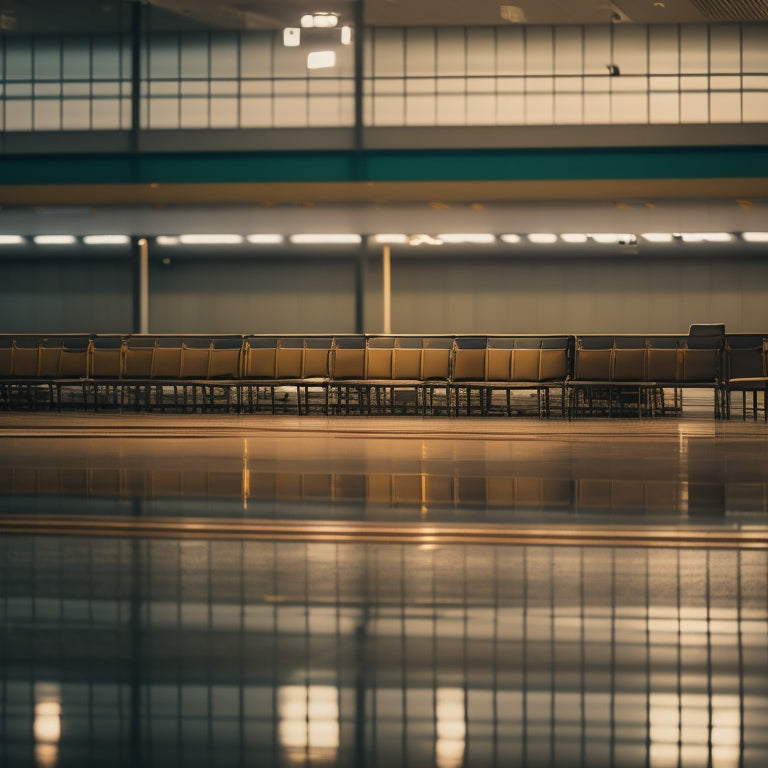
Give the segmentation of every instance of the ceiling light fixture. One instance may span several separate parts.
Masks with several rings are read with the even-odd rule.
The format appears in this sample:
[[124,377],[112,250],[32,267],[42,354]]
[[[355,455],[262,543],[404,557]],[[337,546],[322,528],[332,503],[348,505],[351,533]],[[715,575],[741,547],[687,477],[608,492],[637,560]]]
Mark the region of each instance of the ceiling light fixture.
[[496,237],[492,234],[480,233],[459,234],[449,233],[447,234],[440,234],[436,237],[446,243],[457,244],[489,244],[495,242]]
[[283,236],[278,234],[251,234],[246,236],[246,240],[250,243],[255,244],[279,244],[283,242]]
[[567,243],[585,243],[587,240],[587,235],[582,233],[565,233],[560,235],[560,239]]
[[668,233],[644,233],[640,235],[645,241],[656,243],[667,243],[672,242],[673,238],[672,234]]
[[243,236],[235,234],[185,234],[179,236],[180,243],[186,245],[234,245],[243,243]]
[[596,242],[602,244],[634,244],[638,241],[636,235],[632,234],[600,233],[590,233],[588,236]]
[[744,241],[754,243],[761,243],[768,242],[768,232],[744,232],[741,236]]
[[294,244],[360,244],[362,239],[359,234],[295,234],[290,236],[290,242]]
[[24,237],[17,235],[0,235],[0,245],[11,245],[20,244],[24,243]]
[[418,234],[409,236],[408,244],[412,246],[428,245],[433,246],[442,245],[444,241],[426,234]]
[[725,232],[711,232],[709,233],[681,233],[678,235],[684,242],[688,243],[711,242],[716,243],[732,241],[732,234]]
[[33,238],[36,245],[70,245],[75,243],[76,239],[74,235],[38,235]]
[[89,235],[83,237],[83,242],[87,245],[126,245],[131,241],[128,235],[119,235],[111,234],[109,235]]
[[377,234],[373,236],[373,241],[378,244],[408,244],[408,236],[404,234],[397,234],[393,233],[391,234]]
[[336,52],[329,50],[325,50],[323,51],[316,51],[310,52],[307,56],[307,61],[306,65],[308,69],[313,70],[318,69],[331,68],[336,65]]
[[527,235],[527,239],[531,242],[537,244],[551,244],[556,242],[558,238],[556,234],[544,233],[532,233]]
[[300,45],[301,37],[301,33],[299,28],[289,28],[291,27],[283,29],[283,45],[286,47],[297,47]]
[[514,234],[510,233],[511,234],[503,234],[499,236],[502,241],[506,243],[514,244],[519,243],[521,238],[518,234]]

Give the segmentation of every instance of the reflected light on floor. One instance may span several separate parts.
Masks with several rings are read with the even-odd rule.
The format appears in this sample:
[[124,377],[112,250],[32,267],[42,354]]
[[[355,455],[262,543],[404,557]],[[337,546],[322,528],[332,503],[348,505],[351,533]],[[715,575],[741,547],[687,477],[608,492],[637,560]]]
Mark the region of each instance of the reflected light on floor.
[[54,768],[58,763],[58,747],[61,735],[61,704],[59,688],[55,685],[42,683],[35,686],[35,703],[33,729],[35,744],[35,761],[38,768]]
[[437,768],[458,768],[464,764],[466,733],[465,706],[464,701],[464,690],[460,688],[436,688],[436,727],[437,737],[435,745],[435,761]]
[[338,690],[335,686],[311,686],[281,686],[278,691],[279,713],[279,734],[280,742],[290,762],[305,764],[307,760],[334,761],[339,747],[339,723]]
[[684,695],[670,694],[650,694],[650,767],[655,768],[672,768],[693,761],[709,764],[716,768],[736,768],[740,763],[741,745],[739,697],[726,695]]

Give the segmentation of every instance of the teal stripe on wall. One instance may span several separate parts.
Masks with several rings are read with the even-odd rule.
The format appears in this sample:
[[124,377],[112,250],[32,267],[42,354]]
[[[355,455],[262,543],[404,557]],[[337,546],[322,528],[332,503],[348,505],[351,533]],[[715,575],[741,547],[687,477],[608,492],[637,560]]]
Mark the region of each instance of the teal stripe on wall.
[[768,146],[720,147],[492,150],[371,151],[360,154],[343,151],[244,153],[193,153],[54,155],[8,155],[0,158],[0,185],[118,184],[145,183],[256,183],[432,181],[506,181],[630,179],[754,178],[768,177]]

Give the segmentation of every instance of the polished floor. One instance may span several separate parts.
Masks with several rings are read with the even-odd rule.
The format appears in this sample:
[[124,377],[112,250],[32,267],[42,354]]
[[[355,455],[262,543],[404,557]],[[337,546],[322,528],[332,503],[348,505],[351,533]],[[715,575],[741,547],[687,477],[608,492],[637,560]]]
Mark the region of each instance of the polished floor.
[[596,420],[275,417],[9,413],[0,417],[0,766],[42,766],[463,766],[764,766],[768,761],[768,429],[763,422],[693,418]]

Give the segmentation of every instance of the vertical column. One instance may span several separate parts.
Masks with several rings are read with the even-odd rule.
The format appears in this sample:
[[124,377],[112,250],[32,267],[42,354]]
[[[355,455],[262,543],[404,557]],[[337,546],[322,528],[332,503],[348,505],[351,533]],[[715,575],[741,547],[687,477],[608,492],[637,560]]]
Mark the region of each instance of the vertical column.
[[366,240],[364,237],[355,264],[355,333],[361,334],[365,333],[365,296],[367,272],[367,252]]
[[139,144],[140,120],[141,76],[141,33],[142,3],[137,1],[132,3],[131,12],[131,150],[136,153]]
[[382,295],[383,317],[383,327],[382,332],[385,334],[391,334],[391,294],[390,245],[384,245],[382,253]]
[[149,332],[149,284],[148,243],[146,238],[132,238],[135,259],[134,276],[134,319],[133,324],[134,332],[145,334]]

